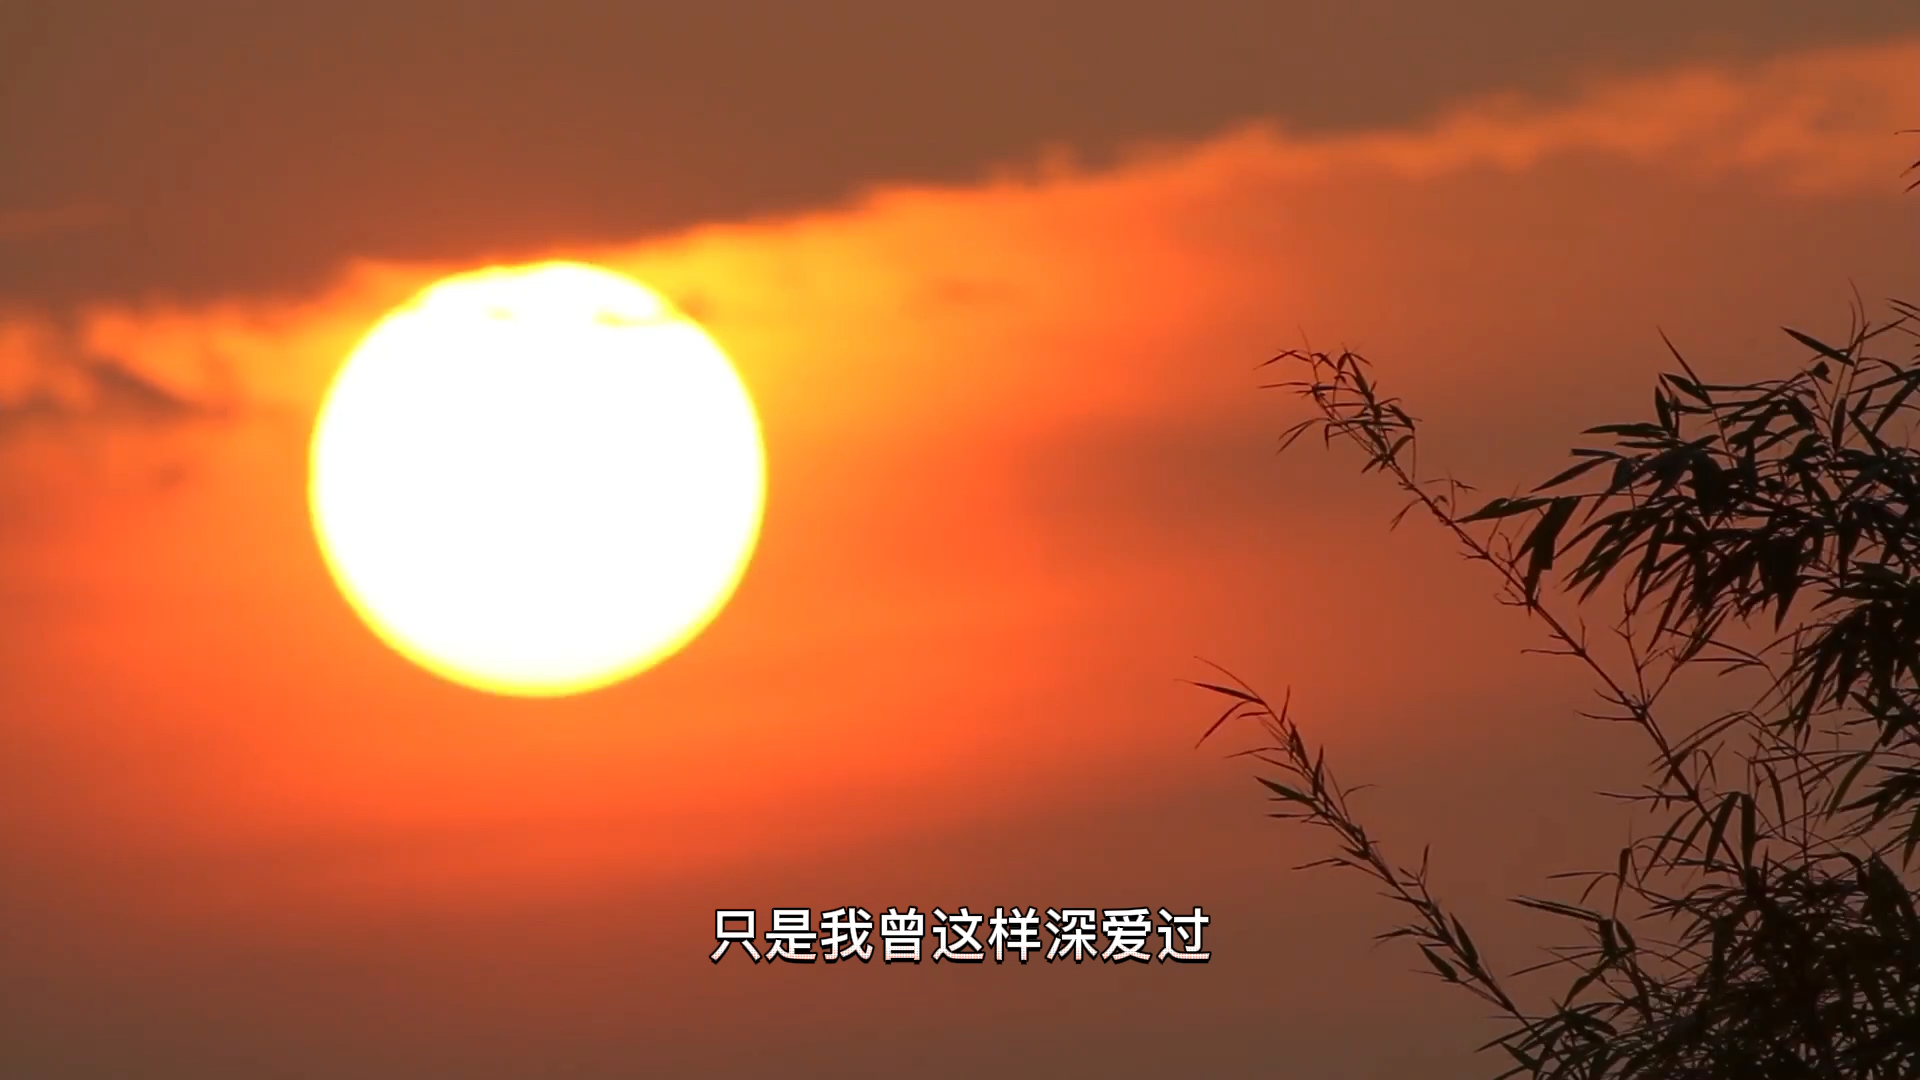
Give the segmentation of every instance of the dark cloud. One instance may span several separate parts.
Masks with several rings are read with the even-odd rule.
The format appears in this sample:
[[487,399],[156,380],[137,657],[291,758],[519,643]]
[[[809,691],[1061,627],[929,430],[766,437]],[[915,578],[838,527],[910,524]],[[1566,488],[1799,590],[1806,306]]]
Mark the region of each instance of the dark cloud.
[[875,181],[971,179],[993,163],[1026,159],[1048,145],[1075,145],[1093,162],[1136,141],[1199,136],[1248,117],[1274,115],[1306,130],[1406,122],[1457,96],[1499,89],[1562,89],[1585,73],[1866,38],[1920,26],[1920,10],[1905,0],[1865,0],[1824,10],[1783,0],[1630,1],[1582,9],[1500,0],[1444,5],[1388,0],[1336,4],[1231,0],[1196,3],[988,0],[955,6],[851,0],[799,5],[733,0],[694,4],[548,0],[539,4],[351,1],[322,5],[124,0],[17,0],[0,8],[0,213],[79,205],[109,207],[121,218],[86,230],[38,231],[0,245],[0,297],[64,299],[149,293],[203,295],[302,287],[349,255],[467,259],[778,212],[839,200]]
[[67,233],[98,227],[111,222],[118,216],[110,209],[95,205],[80,204],[32,209],[0,210],[0,242],[20,238]]
[[93,361],[85,364],[82,369],[95,390],[96,411],[102,415],[150,420],[175,420],[197,415],[205,411],[202,407],[174,394],[115,363],[106,361]]
[[217,416],[220,409],[177,394],[112,360],[85,359],[63,364],[57,391],[43,384],[12,401],[0,400],[0,437],[35,425],[106,424],[169,424]]

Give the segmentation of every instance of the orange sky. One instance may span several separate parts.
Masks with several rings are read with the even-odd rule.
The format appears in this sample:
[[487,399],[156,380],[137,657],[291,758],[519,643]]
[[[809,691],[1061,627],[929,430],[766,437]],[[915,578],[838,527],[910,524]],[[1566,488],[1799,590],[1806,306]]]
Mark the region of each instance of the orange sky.
[[[1545,873],[1602,861],[1627,824],[1583,793],[1631,769],[1638,748],[1577,725],[1573,673],[1516,654],[1534,639],[1433,533],[1384,527],[1397,503],[1340,456],[1270,450],[1297,410],[1258,385],[1258,361],[1298,342],[1359,347],[1431,425],[1430,451],[1490,488],[1547,475],[1578,428],[1641,408],[1664,330],[1702,367],[1730,378],[1779,370],[1793,358],[1777,326],[1844,333],[1851,294],[1920,297],[1913,198],[1900,190],[1920,116],[1920,37],[1729,63],[1689,62],[1586,80],[1572,93],[1461,98],[1422,122],[1300,135],[1276,118],[1138,148],[1100,166],[1034,153],[975,182],[884,185],[810,209],[594,242],[502,242],[444,262],[348,260],[313,288],[11,300],[0,327],[0,886],[1,1050],[33,1074],[182,1076],[1049,1075],[1092,1062],[1102,1074],[1468,1075],[1474,1011],[1436,994],[1367,938],[1389,918],[1359,883],[1286,872],[1317,853],[1311,837],[1271,824],[1243,768],[1192,747],[1212,703],[1176,683],[1212,658],[1295,700],[1351,778],[1382,783],[1373,805],[1390,842],[1434,840],[1441,887],[1513,939],[1497,900]],[[694,312],[738,362],[767,429],[770,495],[761,548],[735,601],[687,651],[630,683],[572,700],[487,698],[411,668],[357,623],[320,565],[303,502],[306,434],[332,366],[380,313],[436,277],[477,264],[580,258],[632,272]],[[715,906],[1062,903],[1208,906],[1216,961],[1206,967],[781,970],[707,964]],[[0,211],[0,236],[57,234],[90,221],[80,202],[64,209]],[[1392,1040],[1346,1041],[1416,1007]]]

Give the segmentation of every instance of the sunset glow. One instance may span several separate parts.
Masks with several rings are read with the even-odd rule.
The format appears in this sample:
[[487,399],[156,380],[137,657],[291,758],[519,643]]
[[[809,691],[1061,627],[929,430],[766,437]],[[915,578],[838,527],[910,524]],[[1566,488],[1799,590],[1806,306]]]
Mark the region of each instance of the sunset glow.
[[[1214,731],[1230,674],[1296,715],[1394,866],[1421,867],[1501,974],[1593,934],[1509,897],[1572,902],[1632,837],[1659,837],[1666,820],[1593,792],[1637,791],[1651,757],[1637,725],[1590,723],[1595,684],[1479,562],[1358,450],[1313,428],[1285,350],[1351,351],[1419,424],[1418,471],[1474,485],[1465,502],[1530,492],[1608,424],[1656,417],[1649,391],[1682,355],[1709,387],[1790,377],[1808,356],[1782,326],[1834,342],[1920,288],[1920,124],[1920,5],[1909,0],[1593,5],[1360,3],[768,4],[0,4],[0,998],[0,1078],[511,1080],[563,1077],[1464,1080],[1505,1070],[1485,1003],[1444,984],[1410,941],[1372,941],[1411,911],[1323,860],[1334,834],[1288,821],[1251,750],[1274,740],[1242,714]],[[1759,670],[1677,681],[1661,715],[1677,743]],[[1582,603],[1556,610],[1635,686],[1612,588]],[[1201,908],[1209,960],[1158,958]],[[1527,1008],[1559,1001],[1550,969],[1509,984]],[[872,959],[827,958],[861,915]],[[1886,334],[1876,350],[1905,361],[1920,339]]]

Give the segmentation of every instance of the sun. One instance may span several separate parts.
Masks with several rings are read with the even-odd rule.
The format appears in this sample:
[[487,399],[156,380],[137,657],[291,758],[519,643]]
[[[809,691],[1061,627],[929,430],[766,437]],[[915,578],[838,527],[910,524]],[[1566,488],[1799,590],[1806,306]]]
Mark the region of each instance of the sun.
[[551,696],[584,692],[628,678],[678,651],[718,616],[741,580],[759,536],[765,501],[765,447],[752,399],[727,356],[703,329],[650,288],[614,272],[580,263],[554,262],[456,275],[430,286],[378,322],[340,367],[319,410],[311,441],[309,504],[320,551],[346,599],[376,634],[401,654],[447,679],[496,694]]

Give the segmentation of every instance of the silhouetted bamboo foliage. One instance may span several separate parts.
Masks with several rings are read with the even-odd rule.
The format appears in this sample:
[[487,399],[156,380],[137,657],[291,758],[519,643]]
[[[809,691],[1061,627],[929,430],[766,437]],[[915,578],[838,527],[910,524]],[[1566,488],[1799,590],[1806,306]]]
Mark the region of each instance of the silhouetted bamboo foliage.
[[[1658,378],[1649,419],[1594,427],[1568,468],[1526,493],[1463,506],[1469,487],[1420,473],[1416,421],[1374,382],[1361,356],[1294,350],[1273,359],[1302,373],[1284,384],[1310,402],[1314,414],[1286,434],[1287,445],[1310,431],[1363,451],[1363,471],[1384,474],[1433,520],[1498,581],[1503,600],[1536,618],[1557,652],[1585,666],[1606,706],[1588,715],[1637,729],[1652,752],[1651,780],[1641,790],[1611,795],[1651,814],[1654,832],[1618,851],[1609,870],[1567,876],[1586,885],[1568,901],[1523,896],[1518,903],[1571,921],[1587,940],[1524,972],[1564,970],[1567,987],[1538,1006],[1523,1004],[1428,886],[1426,853],[1412,870],[1391,862],[1354,816],[1321,751],[1310,748],[1285,701],[1277,708],[1233,677],[1198,684],[1230,700],[1202,741],[1231,720],[1257,720],[1272,742],[1248,753],[1280,774],[1260,778],[1286,817],[1330,831],[1341,853],[1323,861],[1372,876],[1412,917],[1382,936],[1412,939],[1437,977],[1481,997],[1508,1022],[1494,1043],[1514,1064],[1500,1076],[1730,1080],[1920,1077],[1920,916],[1909,869],[1920,844],[1920,456],[1909,443],[1920,409],[1920,352],[1881,357],[1885,344],[1913,339],[1920,309],[1900,304],[1877,326],[1857,312],[1854,332],[1838,345],[1789,329],[1809,359],[1791,378],[1729,384],[1708,382],[1668,343],[1679,370]],[[1754,692],[1707,723],[1676,725],[1660,702],[1677,674],[1698,667],[1748,673]],[[1580,612],[1606,601],[1620,610],[1604,642],[1592,641]]]

